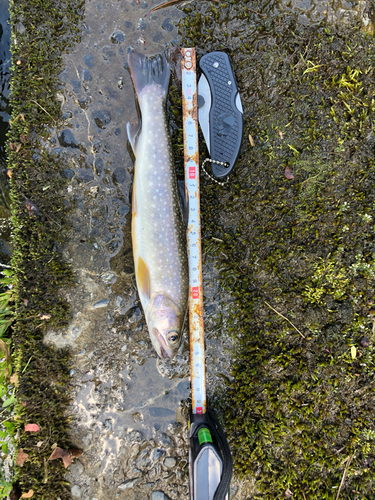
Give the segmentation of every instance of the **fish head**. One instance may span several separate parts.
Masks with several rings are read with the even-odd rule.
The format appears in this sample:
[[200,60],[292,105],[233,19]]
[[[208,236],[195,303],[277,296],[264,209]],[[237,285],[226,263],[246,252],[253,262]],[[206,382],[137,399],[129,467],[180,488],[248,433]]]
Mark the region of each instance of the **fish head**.
[[184,319],[184,315],[180,306],[173,300],[169,297],[163,294],[157,294],[150,302],[146,314],[146,319],[149,330],[151,340],[156,351],[161,358],[173,358],[177,353],[182,341],[182,334]]

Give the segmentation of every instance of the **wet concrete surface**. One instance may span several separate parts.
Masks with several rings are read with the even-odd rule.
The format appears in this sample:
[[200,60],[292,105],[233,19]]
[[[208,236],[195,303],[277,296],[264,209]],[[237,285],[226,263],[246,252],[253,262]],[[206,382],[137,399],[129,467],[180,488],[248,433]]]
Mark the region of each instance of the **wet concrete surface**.
[[[127,68],[127,51],[129,46],[150,55],[162,51],[166,43],[177,37],[175,25],[182,14],[177,8],[172,7],[143,18],[150,4],[125,1],[104,2],[93,0],[87,3],[81,43],[64,56],[65,67],[61,75],[61,88],[56,97],[60,100],[65,121],[61,128],[50,131],[50,138],[43,146],[63,158],[66,166],[64,173],[69,182],[64,203],[71,207],[70,226],[60,250],[76,272],[77,286],[64,293],[71,306],[71,321],[66,329],[47,331],[45,343],[59,347],[69,347],[73,355],[72,379],[73,393],[71,437],[74,445],[83,449],[83,453],[70,469],[66,477],[71,483],[73,497],[86,500],[123,499],[188,499],[187,436],[186,409],[189,403],[189,354],[187,336],[181,353],[172,361],[160,361],[151,345],[135,284],[130,232],[130,201],[133,164],[127,145],[126,122],[136,120],[134,92]],[[230,299],[220,291],[216,277],[219,272],[207,258],[203,269],[204,281],[208,392],[210,398],[224,376],[228,376],[232,343],[225,328]],[[349,3],[332,6],[333,2],[293,2],[293,7],[301,9],[301,21],[330,16],[330,9],[348,9]],[[253,490],[253,485],[233,482],[232,499],[247,499]]]
[[[72,319],[67,329],[47,332],[44,342],[59,347],[69,347],[73,355],[72,383],[74,387],[73,418],[71,433],[73,443],[85,451],[67,474],[74,498],[95,499],[167,498],[188,497],[187,466],[187,424],[182,407],[189,396],[189,352],[185,334],[185,344],[181,354],[171,361],[163,361],[158,358],[151,344],[135,285],[130,232],[130,199],[133,163],[127,148],[126,122],[137,120],[134,93],[127,68],[127,51],[129,46],[148,54],[160,52],[177,34],[175,26],[182,13],[174,8],[143,17],[149,6],[145,3],[91,1],[86,4],[85,27],[80,44],[64,57],[65,67],[61,75],[61,88],[58,94],[65,122],[60,130],[51,130],[51,136],[44,146],[63,159],[66,165],[64,173],[69,181],[65,203],[72,207],[69,229],[65,236],[66,243],[60,249],[76,271],[77,286],[65,294],[71,306]],[[214,281],[206,287],[207,320],[213,326],[222,323],[223,305]],[[228,371],[228,358],[224,353],[224,345],[232,347],[228,338],[218,353],[214,327],[208,345],[208,363],[215,363],[212,380],[217,368]],[[211,264],[210,277],[215,273]]]

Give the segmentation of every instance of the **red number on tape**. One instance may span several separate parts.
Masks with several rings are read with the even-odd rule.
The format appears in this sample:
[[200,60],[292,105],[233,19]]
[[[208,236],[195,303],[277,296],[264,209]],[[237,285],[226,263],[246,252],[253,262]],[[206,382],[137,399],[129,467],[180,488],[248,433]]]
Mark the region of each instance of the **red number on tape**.
[[189,179],[195,179],[196,177],[196,167],[189,167]]
[[192,287],[192,298],[194,299],[198,299],[199,297],[199,287]]
[[201,407],[197,407],[196,410],[196,414],[203,414],[203,408]]

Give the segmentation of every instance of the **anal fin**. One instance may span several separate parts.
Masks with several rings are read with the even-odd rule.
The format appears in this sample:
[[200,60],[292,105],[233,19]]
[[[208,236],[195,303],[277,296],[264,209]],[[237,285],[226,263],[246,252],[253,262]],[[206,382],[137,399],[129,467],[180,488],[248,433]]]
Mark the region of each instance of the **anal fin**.
[[126,126],[128,138],[133,152],[134,156],[136,156],[136,148],[139,136],[141,129],[141,123],[140,121],[136,124],[128,122]]

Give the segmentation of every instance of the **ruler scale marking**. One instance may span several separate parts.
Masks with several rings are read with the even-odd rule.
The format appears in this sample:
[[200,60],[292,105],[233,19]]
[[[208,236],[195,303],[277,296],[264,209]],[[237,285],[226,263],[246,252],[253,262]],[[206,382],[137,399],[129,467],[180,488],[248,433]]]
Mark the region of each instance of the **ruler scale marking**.
[[198,121],[197,102],[196,65],[195,48],[182,49],[182,93],[183,115],[185,174],[185,188],[189,212],[187,234],[187,239],[189,266],[189,315],[191,370],[192,410],[193,414],[202,414],[206,412],[206,388],[203,316],[202,266],[201,251],[200,204],[199,175]]

